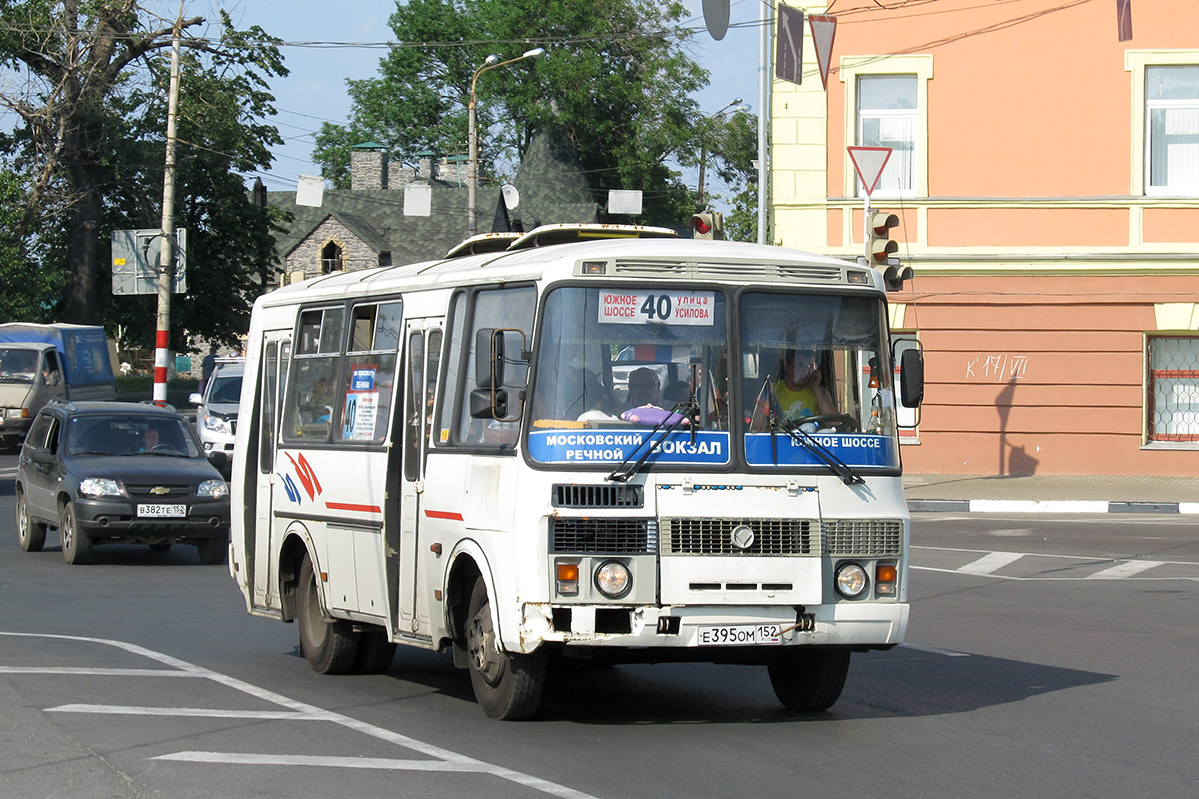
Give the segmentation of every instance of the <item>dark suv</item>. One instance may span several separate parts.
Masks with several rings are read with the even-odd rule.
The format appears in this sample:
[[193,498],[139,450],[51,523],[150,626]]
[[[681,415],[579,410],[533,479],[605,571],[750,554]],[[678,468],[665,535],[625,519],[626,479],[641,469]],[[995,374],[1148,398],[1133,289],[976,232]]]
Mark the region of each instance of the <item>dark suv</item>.
[[31,426],[19,457],[15,488],[18,535],[22,550],[41,551],[48,526],[58,526],[65,560],[72,564],[86,563],[93,545],[110,542],[143,543],[158,551],[168,549],[174,542],[196,545],[201,563],[223,563],[227,552],[229,528],[229,491],[217,469],[228,456],[215,452],[207,459],[191,425],[175,411],[151,405],[110,402],[52,403],[41,410]]

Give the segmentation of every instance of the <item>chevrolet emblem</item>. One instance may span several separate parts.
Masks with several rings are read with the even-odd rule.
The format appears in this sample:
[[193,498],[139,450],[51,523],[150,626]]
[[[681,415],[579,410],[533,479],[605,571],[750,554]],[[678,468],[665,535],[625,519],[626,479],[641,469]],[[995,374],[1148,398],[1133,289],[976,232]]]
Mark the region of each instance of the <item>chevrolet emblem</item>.
[[150,489],[150,493],[156,495],[165,495],[170,493],[170,489],[168,487],[158,486]]

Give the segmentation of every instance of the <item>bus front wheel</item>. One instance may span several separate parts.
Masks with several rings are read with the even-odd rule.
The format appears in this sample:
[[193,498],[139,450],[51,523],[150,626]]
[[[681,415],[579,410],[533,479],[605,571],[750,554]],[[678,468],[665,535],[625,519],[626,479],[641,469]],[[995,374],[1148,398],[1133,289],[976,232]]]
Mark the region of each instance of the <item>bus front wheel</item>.
[[803,647],[793,647],[782,653],[768,665],[770,682],[779,701],[790,710],[807,711],[825,711],[837,701],[843,689],[847,677],[851,652],[847,649],[819,649]]
[[345,674],[354,668],[358,655],[359,641],[349,621],[340,619],[326,619],[322,612],[316,577],[310,558],[305,557],[300,570],[297,603],[297,610],[301,651],[313,670],[323,674]]
[[546,670],[546,657],[544,648],[530,654],[513,654],[502,651],[492,617],[489,599],[484,581],[479,577],[474,586],[468,607],[465,636],[472,686],[477,700],[486,715],[494,719],[513,720],[529,718],[536,713],[543,692]]

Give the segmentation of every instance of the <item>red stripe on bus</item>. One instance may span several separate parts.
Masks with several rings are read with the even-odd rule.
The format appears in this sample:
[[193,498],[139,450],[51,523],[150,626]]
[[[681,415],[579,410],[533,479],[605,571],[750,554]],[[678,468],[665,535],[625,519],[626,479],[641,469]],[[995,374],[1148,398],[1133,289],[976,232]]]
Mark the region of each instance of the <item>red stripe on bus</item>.
[[441,519],[459,521],[463,521],[463,516],[457,512],[437,511],[426,509],[425,514],[428,518]]
[[362,512],[375,513],[381,513],[381,508],[377,506],[348,503],[326,502],[326,507],[331,510],[341,510]]

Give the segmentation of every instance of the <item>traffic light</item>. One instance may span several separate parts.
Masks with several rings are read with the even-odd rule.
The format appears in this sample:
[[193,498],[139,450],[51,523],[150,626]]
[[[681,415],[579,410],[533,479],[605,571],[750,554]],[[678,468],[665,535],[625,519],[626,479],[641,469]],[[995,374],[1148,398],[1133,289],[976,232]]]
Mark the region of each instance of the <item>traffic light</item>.
[[693,231],[693,239],[724,240],[723,223],[723,213],[698,213],[691,216],[689,224]]
[[867,258],[870,265],[883,271],[884,283],[888,291],[900,291],[905,281],[910,279],[915,275],[911,266],[901,266],[895,256],[898,246],[896,242],[890,239],[890,230],[900,224],[897,216],[889,212],[871,212],[868,223]]
[[868,224],[868,237],[866,253],[869,264],[877,268],[882,268],[897,251],[898,244],[890,239],[890,229],[898,226],[899,221],[896,215],[885,212],[870,212]]

